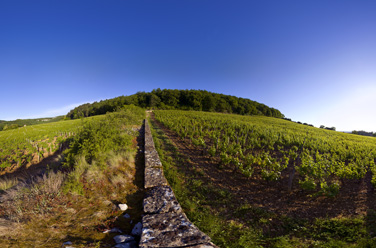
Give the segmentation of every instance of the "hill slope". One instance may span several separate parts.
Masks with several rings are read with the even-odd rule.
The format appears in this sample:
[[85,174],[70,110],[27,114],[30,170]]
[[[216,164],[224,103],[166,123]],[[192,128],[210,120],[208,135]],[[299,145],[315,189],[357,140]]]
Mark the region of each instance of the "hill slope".
[[203,231],[211,237],[214,243],[221,247],[375,247],[376,196],[374,192],[376,173],[376,146],[373,138],[342,133],[306,126],[280,119],[261,116],[245,116],[189,111],[171,111],[159,110],[152,113],[150,118],[154,131],[153,136],[167,178],[188,218]]

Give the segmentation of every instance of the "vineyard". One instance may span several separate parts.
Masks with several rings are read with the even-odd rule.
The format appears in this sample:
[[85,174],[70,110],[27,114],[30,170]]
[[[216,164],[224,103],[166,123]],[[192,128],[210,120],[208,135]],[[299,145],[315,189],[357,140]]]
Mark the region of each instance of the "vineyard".
[[282,176],[288,177],[286,188],[298,187],[307,191],[315,191],[328,196],[335,196],[347,179],[354,180],[359,180],[365,177],[368,172],[371,176],[371,183],[376,187],[376,140],[371,137],[364,137],[321,129],[307,126],[276,118],[260,116],[245,116],[187,111],[161,111],[155,111],[155,118],[168,128],[177,133],[180,139],[193,145],[217,162],[219,167],[230,167],[250,178],[254,177],[261,178],[266,181],[276,181],[281,180]]
[[71,121],[63,121],[45,124],[26,126],[16,129],[0,132],[0,172],[16,167],[27,165],[34,162],[38,162],[47,156],[52,154],[57,151],[61,150],[64,142],[76,132],[82,122],[81,120],[73,120]]

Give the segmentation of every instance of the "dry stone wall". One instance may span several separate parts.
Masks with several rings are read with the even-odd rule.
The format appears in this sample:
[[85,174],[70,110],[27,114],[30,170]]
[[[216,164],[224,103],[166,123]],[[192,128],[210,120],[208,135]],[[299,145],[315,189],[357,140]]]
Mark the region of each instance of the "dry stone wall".
[[143,225],[141,239],[139,245],[140,248],[154,248],[185,247],[208,248],[217,247],[210,242],[210,238],[191,223],[183,211],[165,177],[163,171],[162,164],[156,151],[148,122],[145,119],[145,187],[146,193],[143,204],[144,214],[142,221]]

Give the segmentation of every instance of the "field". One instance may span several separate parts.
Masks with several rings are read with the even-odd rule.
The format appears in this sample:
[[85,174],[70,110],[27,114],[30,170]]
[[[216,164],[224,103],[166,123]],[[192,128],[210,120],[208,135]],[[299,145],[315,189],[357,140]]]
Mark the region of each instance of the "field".
[[375,139],[311,127],[280,119],[257,116],[246,116],[184,111],[154,111],[154,117],[150,119],[154,125],[156,141],[167,176],[189,218],[204,231],[208,233],[219,247],[374,247],[375,214],[376,200],[374,190],[375,155],[376,147]]
[[82,124],[82,120],[74,120],[70,121],[63,121],[29,126],[25,126],[20,128],[0,132],[0,173],[8,172],[17,167],[27,166],[33,163],[37,163],[44,158],[62,149],[64,142],[75,133]]
[[6,121],[0,120],[0,131],[3,130],[3,131],[8,130],[14,129],[25,126],[36,125],[46,123],[58,122],[64,119],[64,116],[59,116],[51,118],[49,117],[45,118],[29,119],[19,119],[11,121]]
[[[150,114],[154,141],[164,167],[164,173],[189,219],[212,238],[213,242],[220,247],[375,247],[376,243],[376,207],[375,180],[376,139],[316,128],[281,119],[261,116],[245,116],[204,112],[169,110],[157,110]],[[142,216],[143,182],[142,137],[138,131],[146,112],[139,107],[127,106],[119,112],[89,118],[23,127],[0,132],[0,157],[1,165],[0,194],[0,247],[26,247],[38,245],[45,247],[60,247],[65,241],[71,241],[75,247],[110,247],[114,245],[112,238],[117,233],[105,233],[112,228],[121,228],[124,233],[129,233]],[[13,180],[18,172],[28,174],[27,167],[34,168],[40,165],[44,167],[44,174],[31,180]],[[126,219],[116,205],[126,202],[131,219]],[[49,167],[50,158],[58,158],[54,166]]]
[[335,195],[338,191],[344,179],[361,179],[365,177],[367,172],[371,172],[371,183],[376,186],[376,169],[375,165],[376,153],[376,140],[371,137],[361,137],[354,135],[319,129],[275,118],[257,116],[253,117],[195,112],[171,111],[156,111],[155,116],[157,120],[173,131],[177,133],[182,140],[192,143],[196,147],[209,155],[214,160],[218,160],[221,166],[231,166],[248,177],[260,177],[267,181],[279,181],[283,172],[290,169],[289,182],[285,187],[291,190],[293,182],[297,181],[300,187],[308,191],[319,189],[322,194]]

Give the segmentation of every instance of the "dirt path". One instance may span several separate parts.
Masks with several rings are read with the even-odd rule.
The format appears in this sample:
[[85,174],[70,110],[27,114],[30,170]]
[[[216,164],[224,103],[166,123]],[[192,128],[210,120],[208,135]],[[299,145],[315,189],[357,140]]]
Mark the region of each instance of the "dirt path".
[[[203,180],[208,180],[217,187],[229,191],[234,197],[234,204],[240,207],[245,204],[249,204],[253,206],[262,208],[275,213],[297,218],[307,219],[348,216],[355,216],[361,214],[366,214],[367,210],[376,208],[376,198],[371,185],[369,175],[365,178],[361,180],[344,180],[339,195],[334,198],[319,196],[311,196],[300,189],[296,182],[291,193],[287,191],[288,179],[288,173],[286,170],[282,175],[282,179],[276,182],[267,182],[259,178],[248,178],[230,168],[219,169],[219,159],[215,160],[211,159],[201,151],[192,145],[187,139],[183,141],[173,132],[156,122],[181,153],[189,158],[188,166],[192,166],[204,172]],[[152,120],[155,117],[151,114]]]

